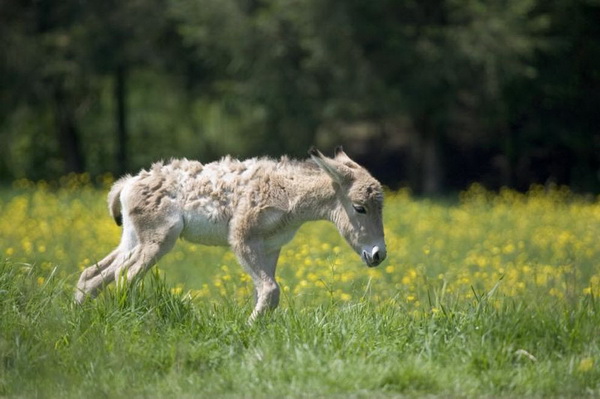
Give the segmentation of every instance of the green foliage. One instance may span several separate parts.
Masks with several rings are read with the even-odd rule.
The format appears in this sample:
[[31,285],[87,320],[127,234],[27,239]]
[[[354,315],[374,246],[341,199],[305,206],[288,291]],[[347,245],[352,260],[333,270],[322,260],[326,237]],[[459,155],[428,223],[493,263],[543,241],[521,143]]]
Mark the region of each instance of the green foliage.
[[525,189],[533,182],[558,181],[588,191],[598,190],[598,98],[600,79],[596,71],[599,58],[598,2],[561,0],[378,1],[307,0],[175,0],[82,2],[74,0],[34,2],[4,1],[0,26],[0,118],[0,179],[51,178],[70,172],[124,172],[162,157],[185,156],[209,161],[228,152],[238,155],[279,154],[303,155],[310,145],[345,144],[364,159],[377,159],[369,166],[393,186],[404,181],[420,192],[438,192],[444,188],[463,188],[473,180]]

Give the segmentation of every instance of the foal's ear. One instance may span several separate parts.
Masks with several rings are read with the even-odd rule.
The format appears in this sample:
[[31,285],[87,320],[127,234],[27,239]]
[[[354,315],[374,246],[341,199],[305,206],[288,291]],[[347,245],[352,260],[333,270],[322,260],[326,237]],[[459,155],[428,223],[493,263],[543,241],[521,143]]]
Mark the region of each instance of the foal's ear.
[[355,169],[359,168],[360,166],[347,155],[344,151],[342,146],[341,145],[337,147],[336,147],[334,152],[335,156],[334,159],[342,163],[346,166],[350,168]]
[[325,156],[317,149],[313,145],[308,152],[315,163],[333,179],[337,183],[341,185],[348,182],[352,179],[352,171],[346,166],[338,160],[338,149],[336,149],[336,158],[332,159]]

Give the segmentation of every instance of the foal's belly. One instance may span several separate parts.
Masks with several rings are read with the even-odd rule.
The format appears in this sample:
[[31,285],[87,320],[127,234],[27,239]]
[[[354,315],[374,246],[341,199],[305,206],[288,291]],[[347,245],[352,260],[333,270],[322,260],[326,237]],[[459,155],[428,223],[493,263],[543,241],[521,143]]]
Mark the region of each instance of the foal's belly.
[[188,213],[183,215],[184,223],[184,228],[181,234],[181,237],[186,240],[198,244],[214,246],[228,246],[228,224],[227,220],[222,220],[216,221],[212,220],[205,214],[193,212],[195,213]]

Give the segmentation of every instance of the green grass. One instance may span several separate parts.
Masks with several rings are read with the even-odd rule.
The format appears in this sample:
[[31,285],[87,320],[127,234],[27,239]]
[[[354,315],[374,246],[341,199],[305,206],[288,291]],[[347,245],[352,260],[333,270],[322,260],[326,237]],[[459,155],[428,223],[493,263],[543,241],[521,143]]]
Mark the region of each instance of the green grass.
[[508,190],[493,194],[476,185],[452,203],[413,198],[405,191],[387,194],[384,212],[388,258],[379,268],[365,268],[329,223],[307,223],[281,254],[277,273],[282,289],[281,307],[249,327],[246,322],[252,308],[252,285],[229,250],[181,243],[159,262],[160,270],[149,274],[140,285],[126,290],[107,289],[96,299],[80,306],[73,303],[73,288],[81,270],[105,256],[119,242],[120,230],[106,213],[105,190],[88,185],[84,176],[73,176],[56,186],[19,180],[12,189],[0,190],[0,398],[137,398],[152,397],[198,398],[213,397],[238,398],[304,397],[375,398],[407,397],[460,398],[600,397],[600,317],[598,313],[600,290],[600,198],[579,197],[562,188],[535,188],[525,195]]
[[101,296],[80,306],[72,302],[72,276],[64,277],[36,266],[0,261],[0,397],[46,398],[235,397],[491,397],[597,397],[600,393],[599,345],[600,321],[596,299],[592,294],[572,303],[544,298],[526,303],[502,296],[494,290],[471,301],[448,301],[436,312],[405,312],[400,305],[375,304],[371,301],[332,302],[295,306],[293,298],[284,298],[285,306],[251,326],[245,324],[252,305],[223,299],[211,305],[174,292],[157,273],[152,273],[140,285],[128,290],[108,290]]

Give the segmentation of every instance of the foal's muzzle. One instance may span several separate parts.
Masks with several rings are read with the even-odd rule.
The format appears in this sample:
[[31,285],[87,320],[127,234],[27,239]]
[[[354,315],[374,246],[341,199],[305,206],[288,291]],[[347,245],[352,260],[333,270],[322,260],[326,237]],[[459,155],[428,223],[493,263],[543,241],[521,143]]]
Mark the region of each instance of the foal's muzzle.
[[386,257],[386,252],[385,248],[382,249],[378,246],[374,246],[370,253],[366,250],[362,250],[362,258],[365,263],[370,267],[374,267],[380,264]]

